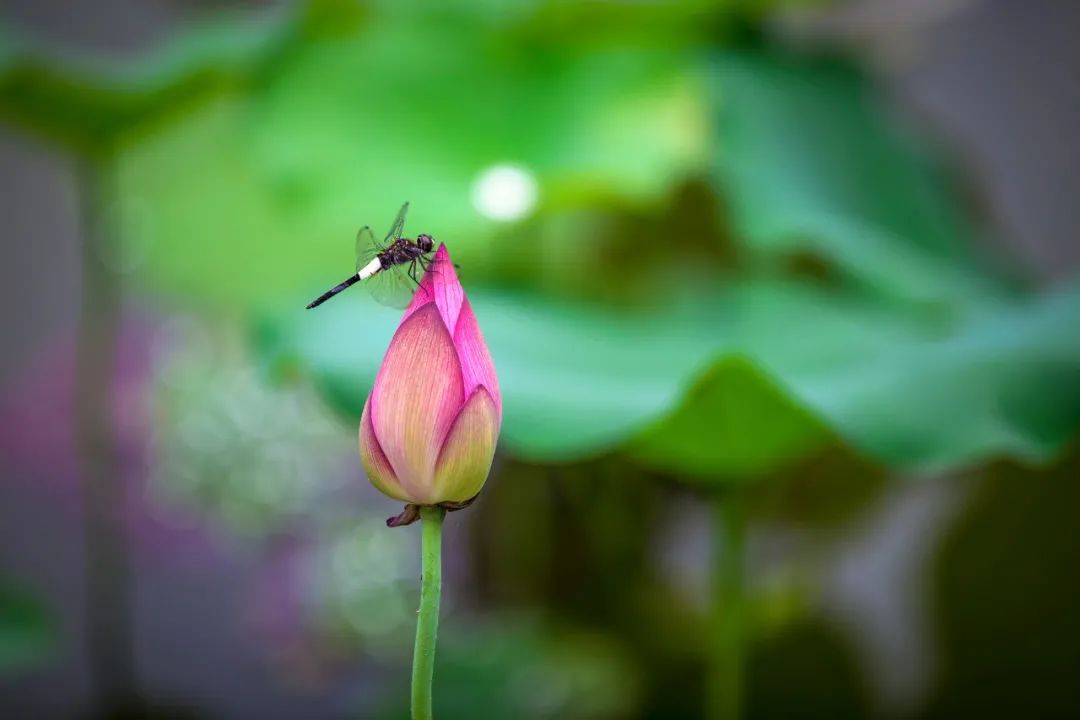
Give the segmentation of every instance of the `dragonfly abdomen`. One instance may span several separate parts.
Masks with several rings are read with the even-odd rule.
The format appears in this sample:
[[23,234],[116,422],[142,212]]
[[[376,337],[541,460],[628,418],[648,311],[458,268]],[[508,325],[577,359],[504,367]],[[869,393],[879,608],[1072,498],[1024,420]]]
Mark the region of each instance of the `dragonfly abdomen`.
[[320,305],[335,295],[341,292],[362,279],[359,273],[349,277],[341,283],[327,291],[306,306],[306,309],[311,309]]

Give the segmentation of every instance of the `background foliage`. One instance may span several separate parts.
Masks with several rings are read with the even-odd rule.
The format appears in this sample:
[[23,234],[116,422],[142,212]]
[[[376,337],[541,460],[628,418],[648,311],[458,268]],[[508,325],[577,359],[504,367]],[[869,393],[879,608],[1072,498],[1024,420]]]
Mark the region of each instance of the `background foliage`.
[[[899,114],[863,56],[842,45],[785,43],[772,21],[823,3],[682,1],[669,3],[452,2],[433,10],[410,3],[317,0],[260,10],[199,14],[134,61],[72,54],[10,27],[0,43],[0,113],[23,132],[102,174],[106,244],[100,262],[139,313],[124,333],[152,357],[128,372],[145,424],[133,423],[130,478],[154,513],[179,517],[211,539],[244,538],[273,593],[254,611],[284,685],[316,695],[351,683],[348,675],[401,677],[411,623],[413,538],[379,529],[377,517],[394,512],[355,483],[354,426],[399,316],[353,290],[312,314],[299,308],[351,269],[351,239],[360,224],[385,225],[403,200],[412,201],[408,230],[429,232],[451,249],[500,373],[506,420],[491,486],[457,539],[456,605],[438,673],[444,717],[471,717],[688,717],[702,715],[714,636],[700,630],[708,621],[710,504],[739,496],[756,528],[787,528],[802,549],[762,561],[751,551],[746,618],[746,715],[786,717],[796,708],[830,718],[874,715],[883,703],[866,681],[864,629],[848,617],[845,636],[822,612],[839,539],[868,523],[904,477],[954,474],[986,480],[949,481],[974,497],[937,561],[943,649],[938,690],[905,706],[933,718],[1037,695],[1048,713],[1070,704],[1057,683],[1072,656],[1045,636],[1025,657],[1044,670],[1017,680],[1008,661],[982,662],[1008,618],[952,611],[996,593],[992,553],[974,540],[1003,518],[1072,491],[1068,450],[1080,423],[1080,281],[1045,285],[1018,268],[929,131]],[[40,662],[52,642],[48,614],[17,592],[0,600],[0,673]],[[539,188],[536,204],[512,223],[489,216],[475,200],[477,178],[506,162],[525,170]],[[1064,562],[1074,544],[1047,555],[1062,567],[1013,579],[1042,598],[1075,596]],[[377,717],[405,717],[393,689],[345,703]],[[5,443],[22,468],[42,461],[16,432]],[[975,680],[987,666],[1003,679],[996,696]],[[1069,624],[1052,609],[1031,622]],[[1022,618],[1043,601],[1016,599]],[[1025,523],[1017,514],[1015,537],[1038,533]],[[14,428],[26,407],[13,401]]]

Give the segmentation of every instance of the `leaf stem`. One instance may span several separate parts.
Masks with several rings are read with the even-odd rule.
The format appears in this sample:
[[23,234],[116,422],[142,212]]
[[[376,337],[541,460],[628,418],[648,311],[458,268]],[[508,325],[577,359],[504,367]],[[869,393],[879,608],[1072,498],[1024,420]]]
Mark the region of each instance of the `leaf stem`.
[[743,707],[745,616],[745,572],[744,563],[746,536],[745,500],[739,488],[717,494],[715,501],[715,531],[712,624],[708,678],[708,717],[712,720],[736,720],[742,715]]
[[108,210],[115,200],[115,157],[106,152],[79,160],[80,219],[83,239],[81,309],[77,346],[74,394],[74,431],[81,478],[85,565],[85,643],[92,680],[101,714],[113,715],[121,708],[137,707],[133,627],[131,617],[131,572],[125,526],[126,488],[112,406],[115,381],[121,306],[121,280],[107,262],[110,245],[117,240]]
[[413,662],[412,685],[412,720],[429,720],[433,719],[432,702],[432,684],[441,592],[441,543],[443,522],[446,511],[441,507],[425,506],[420,509],[422,525],[422,570],[421,593]]

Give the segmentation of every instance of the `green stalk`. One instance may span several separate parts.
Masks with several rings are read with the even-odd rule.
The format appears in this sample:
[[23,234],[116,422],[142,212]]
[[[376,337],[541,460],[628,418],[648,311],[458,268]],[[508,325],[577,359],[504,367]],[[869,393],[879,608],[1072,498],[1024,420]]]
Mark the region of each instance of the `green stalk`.
[[112,243],[117,241],[112,216],[108,211],[116,199],[115,158],[109,151],[82,158],[79,163],[80,220],[82,227],[82,268],[81,313],[77,345],[74,397],[74,430],[81,477],[85,564],[85,642],[91,678],[101,714],[110,715],[138,705],[135,676],[134,637],[131,615],[131,571],[125,527],[125,506],[127,491],[121,465],[112,404],[121,308],[121,279],[106,261]]
[[422,525],[422,584],[413,662],[412,685],[412,720],[429,720],[433,719],[432,702],[432,685],[441,593],[441,544],[443,520],[446,512],[443,508],[425,506],[420,509]]
[[739,720],[743,711],[744,659],[746,614],[744,561],[746,534],[745,502],[740,491],[736,489],[717,495],[715,501],[715,532],[712,623],[710,666],[708,674],[708,717],[712,720]]

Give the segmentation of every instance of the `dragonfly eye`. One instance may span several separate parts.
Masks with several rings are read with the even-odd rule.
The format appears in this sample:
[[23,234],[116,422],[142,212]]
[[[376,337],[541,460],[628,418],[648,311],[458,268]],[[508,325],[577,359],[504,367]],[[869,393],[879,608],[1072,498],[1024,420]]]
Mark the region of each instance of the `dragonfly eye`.
[[429,235],[425,234],[421,234],[417,236],[416,242],[419,248],[425,252],[430,252],[433,248],[433,238]]

